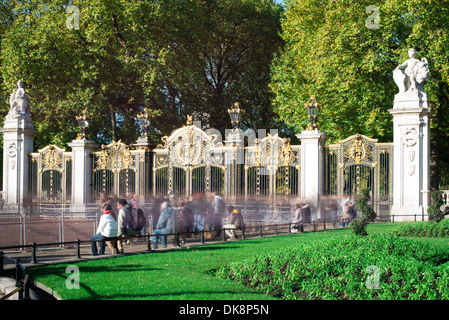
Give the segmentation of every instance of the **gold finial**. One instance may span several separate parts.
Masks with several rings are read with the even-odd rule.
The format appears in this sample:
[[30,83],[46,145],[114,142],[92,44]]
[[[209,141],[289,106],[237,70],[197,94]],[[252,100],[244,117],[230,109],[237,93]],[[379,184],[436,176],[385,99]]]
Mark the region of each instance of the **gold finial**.
[[84,109],[81,114],[82,115],[76,116],[76,119],[81,130],[81,133],[78,134],[76,138],[78,140],[82,140],[87,138],[86,129],[89,125],[89,124],[87,120],[87,109]]

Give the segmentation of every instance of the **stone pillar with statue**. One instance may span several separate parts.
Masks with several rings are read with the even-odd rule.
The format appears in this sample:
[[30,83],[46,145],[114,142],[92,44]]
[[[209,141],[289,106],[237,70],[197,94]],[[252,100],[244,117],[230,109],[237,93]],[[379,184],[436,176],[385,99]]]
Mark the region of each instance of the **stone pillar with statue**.
[[430,155],[430,124],[429,120],[431,113],[426,93],[423,88],[424,84],[429,80],[429,72],[428,63],[426,58],[416,59],[417,52],[413,49],[409,49],[409,59],[395,69],[393,73],[393,78],[399,90],[394,99],[393,109],[388,110],[393,117],[393,132],[394,148],[393,171],[393,203],[391,211],[395,221],[414,221],[415,215],[427,221],[427,209],[429,205],[430,171],[429,159]]
[[29,192],[29,176],[30,174],[28,154],[33,153],[33,141],[35,132],[33,122],[30,116],[30,102],[22,81],[18,81],[17,86],[18,88],[14,90],[10,97],[10,109],[5,119],[3,129],[0,130],[3,134],[3,199],[5,207],[13,207],[20,208],[30,205],[31,199]]

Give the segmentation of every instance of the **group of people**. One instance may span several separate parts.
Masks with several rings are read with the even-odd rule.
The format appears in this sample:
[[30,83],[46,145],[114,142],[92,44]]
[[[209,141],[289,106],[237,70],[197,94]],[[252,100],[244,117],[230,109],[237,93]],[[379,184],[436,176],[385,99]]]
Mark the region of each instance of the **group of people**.
[[[123,242],[127,236],[139,236],[142,231],[133,229],[131,221],[132,220],[131,211],[134,205],[125,199],[117,199],[115,203],[118,212],[118,216],[113,210],[113,199],[106,199],[102,198],[100,203],[102,212],[96,232],[97,233],[90,238],[91,242],[92,255],[96,256],[105,254],[106,243],[113,253],[124,253]],[[97,242],[99,243],[100,251],[98,252]]]
[[[211,193],[209,201],[201,195],[193,195],[186,201],[181,201],[175,204],[169,197],[165,198],[161,201],[155,201],[151,212],[155,223],[152,238],[153,248],[157,248],[159,240],[162,248],[167,247],[167,234],[178,232],[182,234],[184,240],[190,233],[195,234],[207,228],[214,236],[219,237],[223,228],[231,239],[236,239],[235,229],[242,229],[244,226],[243,217],[239,209],[226,205],[223,197],[216,193]],[[223,220],[229,220],[227,224],[223,225]],[[160,206],[159,211],[157,207]]]
[[[339,204],[335,201],[329,201],[323,205],[323,212],[329,212],[332,220],[339,220],[339,227],[345,227],[349,225],[349,223],[357,217],[357,210],[354,205],[354,201],[348,198],[342,198]],[[311,221],[311,213],[310,206],[305,202],[303,201],[295,205],[293,218],[292,221],[292,227],[293,231],[303,231],[304,224]],[[338,207],[342,207],[340,215],[338,215]]]
[[[153,235],[151,239],[154,248],[158,247],[159,241],[162,248],[167,247],[167,235],[178,232],[183,236],[183,242],[188,235],[198,235],[198,232],[206,229],[210,231],[213,236],[220,237],[223,228],[230,240],[238,238],[234,230],[246,228],[242,213],[239,209],[229,205],[227,207],[224,198],[216,193],[211,193],[209,199],[200,193],[178,202],[173,201],[173,197],[155,198],[149,213],[152,222],[149,227]],[[127,236],[136,236],[140,235],[141,230],[134,230],[129,223],[131,219],[131,209],[140,207],[140,202],[138,196],[132,196],[129,200],[108,198],[101,194],[100,201],[102,213],[96,234],[91,238],[92,250],[93,255],[104,254],[106,243],[115,253],[123,253],[123,242]],[[322,204],[322,214],[330,214],[333,219],[339,219],[340,227],[348,226],[351,221],[356,218],[357,212],[353,201],[348,198],[344,198],[339,201],[328,201]],[[301,201],[295,205],[292,221],[292,232],[303,231],[304,224],[312,221],[311,209],[308,203]],[[113,209],[114,203],[117,208],[118,216]],[[98,254],[97,243],[100,242],[100,251]],[[342,208],[339,215],[337,212],[339,207]]]

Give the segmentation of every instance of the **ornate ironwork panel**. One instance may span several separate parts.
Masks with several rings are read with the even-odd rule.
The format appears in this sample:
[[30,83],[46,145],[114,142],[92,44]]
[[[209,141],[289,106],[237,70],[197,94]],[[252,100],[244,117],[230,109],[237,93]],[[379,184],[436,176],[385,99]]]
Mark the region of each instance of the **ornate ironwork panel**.
[[145,174],[146,150],[142,149],[132,150],[130,146],[125,144],[120,141],[116,142],[115,141],[108,145],[101,145],[101,151],[92,153],[92,159],[93,189],[94,197],[97,199],[100,193],[104,193],[118,197],[127,198],[137,195],[142,198],[146,193]]
[[270,135],[260,140],[256,138],[254,146],[245,147],[245,196],[247,199],[253,197],[268,197],[272,202],[277,197],[297,197],[300,193],[300,146],[294,146],[290,145],[290,140],[286,138],[281,138],[277,135]]
[[71,199],[72,180],[71,161],[72,157],[71,152],[66,152],[65,150],[54,145],[49,145],[35,153],[30,154],[31,166],[30,164],[31,175],[30,191],[33,203],[59,203],[63,204],[70,203]]
[[176,197],[187,197],[195,193],[199,193],[208,194],[214,191],[225,194],[225,174],[226,168],[223,143],[215,141],[216,136],[207,134],[199,128],[193,125],[190,117],[187,125],[174,131],[171,136],[162,138],[164,145],[159,145],[153,150],[154,154],[153,167],[153,195],[173,195]]
[[389,216],[392,202],[392,193],[393,143],[378,143],[376,139],[371,139],[363,135],[357,134],[340,141],[339,144],[329,145],[325,147],[325,192],[329,195],[335,195],[341,197],[347,196],[352,198],[356,198],[359,191],[365,188],[371,189],[371,204],[373,208],[379,216]]

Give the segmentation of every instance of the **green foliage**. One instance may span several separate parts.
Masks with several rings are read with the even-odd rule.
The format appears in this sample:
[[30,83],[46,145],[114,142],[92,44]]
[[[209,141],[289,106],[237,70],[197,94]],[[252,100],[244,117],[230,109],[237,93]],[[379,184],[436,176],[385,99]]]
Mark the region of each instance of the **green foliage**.
[[[284,299],[324,299],[328,300],[355,299],[379,299],[386,300],[409,299],[449,299],[449,274],[446,262],[449,260],[449,254],[430,245],[406,239],[381,235],[362,237],[352,235],[308,243],[302,243],[282,249],[273,253],[263,253],[253,258],[224,267],[216,272],[217,276],[237,281],[262,292]],[[371,274],[366,270],[370,266],[375,266],[379,272],[379,289],[373,289],[366,285]]]
[[[369,225],[370,236],[358,237],[348,234],[348,228],[289,235],[187,248],[172,251],[125,256],[79,262],[75,263],[80,269],[80,290],[71,290],[66,287],[66,278],[72,274],[66,273],[66,265],[53,265],[33,267],[30,272],[33,279],[56,291],[64,299],[176,299],[232,299],[272,299],[276,298],[297,299],[448,299],[448,239],[434,240],[426,244],[417,239],[412,240],[381,234],[404,224],[394,223],[378,223]],[[371,274],[365,270],[370,264],[379,267],[379,289],[368,289],[365,284]],[[231,279],[240,279],[238,283]]]
[[[52,142],[62,146],[74,139],[79,131],[75,118],[86,107],[91,123],[87,131],[90,138],[100,143],[121,140],[126,143],[134,142],[140,133],[136,117],[144,108],[164,111],[164,117],[157,117],[151,122],[161,133],[150,132],[157,139],[184,123],[186,116],[196,111],[202,118],[204,111],[210,114],[209,125],[218,129],[225,129],[228,117],[227,110],[238,99],[256,121],[248,125],[274,124],[268,88],[272,55],[283,43],[279,35],[282,7],[269,0],[196,0],[138,1],[124,0],[104,1],[100,0],[72,1],[49,0],[25,1],[4,1],[5,9],[0,31],[2,37],[0,93],[5,101],[19,79],[23,80],[31,101],[31,114],[37,128],[35,147],[40,148]],[[79,6],[79,29],[67,29],[66,22],[69,15],[64,11],[69,3]],[[8,103],[2,103],[0,114],[5,115],[8,110]],[[13,13],[11,18],[8,9]]]
[[361,216],[360,216],[350,222],[350,226],[353,231],[354,234],[360,236],[364,236],[368,235],[367,230],[367,226],[369,222],[367,219]]
[[[431,138],[436,142],[432,150],[434,177],[448,181],[449,170],[443,175],[438,173],[439,168],[448,168],[449,132],[446,128],[449,118],[449,26],[447,19],[449,12],[449,1],[405,0],[380,1],[375,3],[367,0],[327,0],[323,1],[309,0],[300,1],[286,0],[286,12],[282,22],[284,46],[282,51],[275,57],[272,67],[273,74],[271,88],[275,96],[274,103],[275,109],[281,120],[292,126],[298,131],[306,129],[308,120],[304,105],[313,94],[322,105],[318,117],[318,127],[327,133],[329,144],[357,133],[390,142],[393,136],[392,127],[392,117],[387,110],[393,107],[394,96],[398,90],[392,78],[392,72],[396,66],[406,60],[408,48],[414,47],[419,53],[419,58],[424,57],[428,59],[431,72],[431,79],[425,87],[435,113],[431,123]],[[365,12],[366,8],[374,4],[380,9],[380,29],[369,29],[364,25],[370,15]],[[439,160],[447,165],[437,165]]]
[[441,197],[442,193],[442,192],[438,190],[434,190],[431,194],[432,203],[427,210],[428,214],[433,217],[437,223],[443,220],[444,218],[444,214],[440,209],[443,204],[444,204]]
[[360,193],[355,203],[355,205],[360,212],[361,212],[361,216],[351,221],[350,225],[355,235],[365,236],[367,235],[366,226],[376,218],[376,214],[373,209],[368,206],[367,204],[370,199],[370,194],[369,196],[370,189],[363,189]]
[[449,237],[449,219],[445,219],[438,223],[434,220],[433,221],[415,222],[408,222],[400,223],[392,229],[386,233],[396,236],[422,237],[429,237],[440,238]]
[[[155,30],[148,28],[144,33],[141,28],[158,18],[158,8],[153,2],[115,1],[107,2],[96,0],[71,3],[80,6],[80,29],[68,29],[65,22],[69,16],[65,11],[67,4],[58,0],[25,2],[21,1],[10,1],[15,14],[14,22],[3,35],[1,57],[1,73],[6,91],[11,92],[18,79],[23,80],[31,101],[31,114],[37,130],[35,144],[38,149],[49,143],[55,143],[61,146],[75,138],[79,130],[75,118],[86,107],[90,121],[88,133],[91,138],[100,142],[121,138],[129,144],[137,135],[137,125],[131,124],[136,129],[125,136],[120,133],[126,129],[123,123],[133,122],[133,117],[145,106],[154,107],[148,105],[149,93],[146,88],[151,88],[154,81],[154,75],[163,65],[164,50],[156,47],[149,35]],[[2,110],[5,114],[9,105],[3,104]]]

